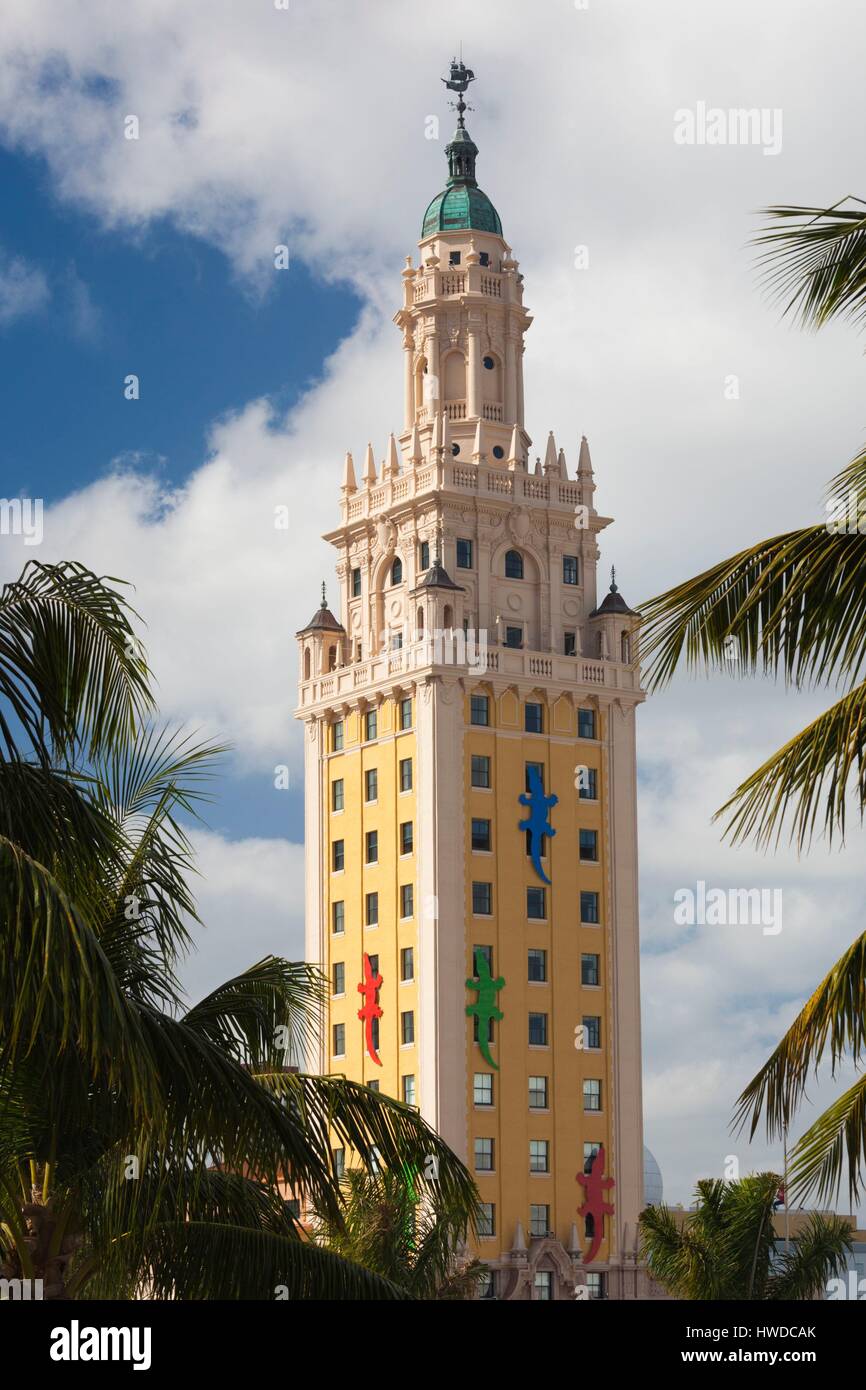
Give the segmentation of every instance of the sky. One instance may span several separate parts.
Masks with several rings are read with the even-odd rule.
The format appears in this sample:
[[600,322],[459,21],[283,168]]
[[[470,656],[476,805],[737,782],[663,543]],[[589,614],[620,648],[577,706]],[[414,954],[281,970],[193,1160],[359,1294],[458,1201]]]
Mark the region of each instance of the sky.
[[[863,444],[863,340],[842,324],[808,335],[782,317],[761,286],[750,241],[768,204],[828,205],[862,189],[860,147],[866,101],[860,70],[866,14],[854,0],[659,0],[441,2],[434,8],[409,0],[165,0],[120,6],[110,0],[5,0],[0,16],[0,494],[44,498],[44,538],[38,549],[0,536],[0,580],[16,576],[27,559],[75,559],[132,583],[163,716],[233,744],[206,827],[196,830],[202,939],[183,976],[194,996],[268,952],[302,956],[302,734],[292,715],[297,675],[294,633],[311,615],[334,564],[319,534],[336,522],[343,454],[373,444],[378,460],[402,419],[402,350],[394,323],[405,255],[415,253],[423,209],[445,181],[444,147],[453,129],[440,78],[459,42],[476,76],[467,123],[479,148],[478,179],[499,210],[533,316],[525,360],[527,425],[539,449],[552,428],[573,473],[582,432],[591,442],[599,510],[617,519],[602,537],[602,568],[612,563],[631,607],[764,536],[823,519],[826,482]],[[778,1148],[730,1134],[733,1104],[820,978],[861,929],[863,835],[854,823],[843,852],[817,844],[807,856],[730,848],[711,816],[743,777],[832,698],[735,676],[678,680],[638,711],[645,1129],[671,1201],[688,1202],[696,1178],[781,1165]],[[781,889],[783,929],[676,925],[673,894],[702,880],[712,886]],[[677,111],[765,109],[775,138],[758,144],[677,143]],[[814,1087],[791,1141],[846,1078]],[[274,767],[290,766],[289,789],[274,788]],[[278,506],[289,507],[289,531],[273,527]],[[275,247],[288,248],[288,268],[276,268]]]

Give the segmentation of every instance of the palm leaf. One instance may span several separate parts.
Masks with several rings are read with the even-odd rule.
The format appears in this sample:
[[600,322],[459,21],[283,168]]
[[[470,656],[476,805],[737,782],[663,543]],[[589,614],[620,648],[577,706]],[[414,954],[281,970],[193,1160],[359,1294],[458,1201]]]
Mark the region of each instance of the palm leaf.
[[[773,221],[755,238],[757,244],[766,248],[759,260],[764,269],[764,280],[771,294],[782,301],[784,313],[794,312],[804,326],[818,328],[836,316],[862,324],[866,314],[866,206],[861,199],[845,199],[831,208],[776,206],[764,210]],[[850,200],[854,207],[841,206]]]

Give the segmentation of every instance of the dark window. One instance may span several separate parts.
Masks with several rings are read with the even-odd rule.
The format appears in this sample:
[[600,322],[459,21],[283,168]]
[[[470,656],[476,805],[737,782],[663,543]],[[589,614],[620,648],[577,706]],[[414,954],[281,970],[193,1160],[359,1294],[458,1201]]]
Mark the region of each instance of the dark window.
[[492,451],[493,455],[497,460],[501,460],[504,456],[504,451],[503,447],[499,445],[495,445]]
[[410,855],[413,851],[413,823],[409,821],[400,824],[400,851],[401,855]]
[[528,1023],[528,1038],[529,1044],[538,1046],[547,1045],[548,1039],[548,1017],[546,1013],[530,1013]]
[[332,751],[339,751],[343,749],[344,733],[344,724],[342,720],[334,722],[332,726]]
[[378,892],[366,893],[365,908],[365,921],[367,926],[374,926],[378,925]]
[[475,945],[473,948],[473,969],[475,978],[479,978],[480,973],[479,968],[479,962],[482,958],[486,963],[489,972],[492,977],[493,969],[492,959],[493,949],[491,945]]
[[602,1108],[601,1098],[602,1094],[602,1084],[600,1079],[584,1079],[583,1086],[584,1112],[599,1112]]
[[598,832],[590,829],[579,829],[579,856],[581,860],[594,862],[598,860]]
[[580,891],[580,918],[581,922],[594,925],[599,923],[599,893],[591,891]]
[[401,981],[412,981],[414,978],[414,948],[410,946],[401,949],[400,956]]
[[495,1204],[490,1202],[480,1202],[479,1207],[479,1212],[477,1220],[477,1234],[481,1237],[492,1237],[496,1235],[495,1216]]
[[[545,1237],[550,1229],[550,1207],[546,1204],[530,1204],[530,1234],[534,1237]],[[548,1272],[540,1271],[545,1274],[549,1282],[552,1275]],[[549,1292],[542,1296],[548,1299],[553,1295]],[[548,1281],[548,1290],[550,1285]]]
[[419,562],[421,571],[427,571],[430,567],[430,547],[429,542],[425,541],[420,543],[420,549]]
[[353,568],[351,572],[351,589],[352,597],[357,597],[361,595],[362,589],[361,572],[360,568]]
[[581,786],[579,792],[580,799],[584,799],[597,800],[597,770],[593,768],[586,768],[586,785]]
[[524,579],[524,564],[522,555],[518,551],[510,550],[505,554],[505,577],[511,579]]
[[589,953],[583,953],[581,957],[581,983],[586,986],[598,986],[600,982],[600,958],[599,954]]
[[523,642],[523,629],[519,626],[507,625],[505,632],[505,646],[509,648],[516,649],[522,648]]
[[366,864],[373,864],[378,862],[378,833],[375,829],[366,833]]
[[492,915],[492,883],[472,882],[472,909],[474,915]]
[[401,885],[400,893],[401,895],[401,917],[408,918],[412,916],[414,911],[414,893],[413,884]]
[[598,1153],[601,1146],[599,1142],[594,1142],[586,1141],[584,1144],[584,1174],[590,1173],[595,1158]]
[[344,783],[343,779],[337,779],[332,784],[332,810],[336,812],[344,810]]
[[371,1021],[371,1033],[373,1050],[378,1052],[380,1043],[380,1020],[374,1017]]
[[401,1012],[401,1040],[402,1044],[410,1044],[414,1042],[414,1014],[412,1010]]
[[567,585],[577,585],[579,582],[579,574],[578,557],[570,555],[563,555],[563,583]]
[[458,266],[461,262],[461,252],[452,250],[449,254],[449,266]]
[[578,711],[578,736],[582,738],[595,739],[596,735],[596,711],[590,708],[580,708]]
[[473,546],[471,540],[458,538],[456,542],[456,562],[457,568],[470,569],[473,567]]
[[476,1137],[474,1141],[474,1160],[475,1170],[479,1172],[489,1172],[494,1171],[494,1138]]
[[378,776],[377,769],[367,769],[365,773],[365,802],[373,802],[377,800],[378,790]]
[[527,887],[526,894],[527,906],[526,910],[527,918],[534,920],[543,920],[546,916],[546,890],[542,887]]
[[332,847],[332,868],[335,873],[343,870],[345,862],[344,853],[344,841],[341,839],[333,842]]
[[489,697],[482,695],[471,695],[471,709],[470,720],[473,725],[489,726]]
[[530,1172],[541,1173],[549,1173],[549,1140],[530,1140],[529,1147],[529,1164]]
[[412,727],[412,699],[407,697],[401,700],[400,705],[400,729],[405,730]]
[[479,788],[490,788],[490,757],[482,755],[472,755],[471,762],[471,786]]
[[479,254],[480,265],[483,267],[489,267],[490,261],[488,252],[484,251]]
[[576,635],[574,631],[565,631],[564,636],[564,654],[570,656],[576,655]]
[[585,1029],[585,1044],[587,1049],[601,1049],[601,1018],[598,1016],[583,1016],[582,1023]]
[[544,949],[528,948],[528,980],[532,982],[547,982],[547,953]]
[[345,1055],[345,1024],[342,1023],[333,1025],[333,1052],[334,1056],[341,1056]]
[[529,1108],[534,1109],[548,1109],[548,1078],[544,1076],[529,1076]]
[[411,758],[406,758],[399,761],[399,770],[400,790],[403,792],[411,790],[413,785],[413,771]]
[[345,905],[343,901],[337,901],[332,904],[332,929],[334,934],[342,934],[345,930]]
[[525,790],[527,793],[531,791],[530,782],[530,771],[533,770],[537,773],[540,785],[544,790],[544,764],[536,762],[527,762],[525,765]]
[[482,359],[483,367],[487,370],[493,370],[495,366],[495,362],[494,358],[486,354]]
[[365,715],[365,737],[367,741],[375,740],[377,736],[377,710],[368,710]]
[[[525,832],[526,838],[526,852],[527,856],[531,856],[533,852],[532,831]],[[540,841],[540,855],[543,860],[547,855],[547,847],[548,837],[541,834]]]
[[479,851],[491,851],[491,823],[489,819],[477,819],[473,818],[471,823],[472,849]]
[[533,702],[527,702],[525,706],[525,731],[531,733],[543,733],[544,725],[543,716],[544,712],[544,708],[541,703]]
[[345,993],[345,965],[342,961],[333,964],[332,973],[332,992],[335,994],[341,994]]
[[393,562],[391,569],[391,585],[399,585],[403,579],[403,572],[402,561],[397,557]]

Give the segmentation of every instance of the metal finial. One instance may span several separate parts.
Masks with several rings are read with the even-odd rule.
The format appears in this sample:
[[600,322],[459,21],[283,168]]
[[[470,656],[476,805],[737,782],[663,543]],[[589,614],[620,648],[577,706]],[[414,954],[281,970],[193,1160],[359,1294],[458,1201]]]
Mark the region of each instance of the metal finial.
[[617,586],[615,580],[615,566],[611,566],[611,582],[610,591],[613,593],[617,592]]
[[467,109],[471,109],[464,100],[464,95],[469,85],[475,78],[473,71],[465,66],[462,60],[462,43],[461,46],[461,59],[453,58],[450,67],[450,77],[441,79],[448,89],[458,94],[458,99],[456,103],[451,103],[452,107],[458,111],[458,128],[464,128],[464,114]]
[[322,606],[324,609],[327,605],[326,600],[326,586],[325,581],[322,581]]

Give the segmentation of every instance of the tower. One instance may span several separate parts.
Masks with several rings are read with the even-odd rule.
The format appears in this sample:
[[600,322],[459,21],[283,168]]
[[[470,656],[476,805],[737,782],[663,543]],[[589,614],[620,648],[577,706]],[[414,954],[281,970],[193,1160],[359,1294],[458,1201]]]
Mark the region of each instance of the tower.
[[636,810],[635,711],[642,698],[635,646],[638,620],[615,585],[597,602],[598,533],[611,522],[594,507],[595,480],[587,440],[581,440],[574,478],[551,430],[534,465],[524,416],[523,353],[530,317],[523,305],[523,280],[494,206],[476,183],[477,148],[464,124],[470,71],[454,62],[448,86],[457,93],[457,129],[446,149],[448,181],[424,213],[417,266],[407,257],[396,324],[403,337],[404,419],[379,465],[369,444],[359,482],[351,453],[345,459],[338,526],[325,537],[337,550],[338,619],[324,602],[300,634],[299,717],[305,724],[306,957],[323,968],[330,983],[318,1061],[322,1071],[344,1073],[415,1105],[475,1173],[485,1212],[474,1250],[491,1269],[484,1294],[507,1299],[641,1296],[644,1277],[637,1264],[637,1220],[642,1204],[642,1136]]

